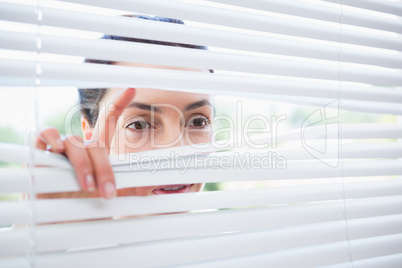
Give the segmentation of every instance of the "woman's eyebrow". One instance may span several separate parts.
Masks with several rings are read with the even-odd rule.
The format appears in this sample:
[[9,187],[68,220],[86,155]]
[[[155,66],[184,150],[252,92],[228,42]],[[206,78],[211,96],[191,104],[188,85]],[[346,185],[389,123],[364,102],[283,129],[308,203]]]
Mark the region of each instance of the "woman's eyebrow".
[[145,104],[145,103],[136,102],[132,102],[126,107],[128,108],[132,108],[134,107],[142,110],[151,111],[151,112],[153,111],[158,113],[162,113],[162,110],[158,107],[154,105]]
[[185,107],[184,111],[186,111],[198,108],[203,106],[208,105],[212,107],[212,105],[207,99],[203,99],[203,100],[198,101],[188,105]]
[[[126,107],[129,108],[137,108],[143,110],[149,111],[153,111],[159,113],[163,113],[162,109],[158,107],[156,106],[158,105],[150,105],[145,103],[137,102],[132,102]],[[198,101],[190,104],[185,107],[184,111],[187,111],[195,109],[203,106],[208,105],[212,107],[212,105],[207,99],[203,99],[203,100]]]

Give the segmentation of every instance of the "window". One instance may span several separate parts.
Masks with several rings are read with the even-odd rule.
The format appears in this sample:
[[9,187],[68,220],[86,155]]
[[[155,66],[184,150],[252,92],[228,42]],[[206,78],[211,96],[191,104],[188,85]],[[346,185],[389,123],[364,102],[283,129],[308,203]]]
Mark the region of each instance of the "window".
[[[80,0],[50,1],[15,1],[0,0],[0,27],[0,112],[0,267],[152,267],[175,266],[198,267],[324,267],[400,267],[402,263],[402,104],[402,2],[389,0],[319,1],[314,0],[188,1],[133,0],[103,1]],[[114,138],[115,146],[109,157],[119,191],[149,187],[153,191],[176,193],[159,195],[133,191],[108,200],[86,193],[74,195],[67,194],[81,189],[71,164],[63,155],[37,150],[33,144],[43,125],[57,127],[62,135],[82,135],[77,88],[99,92],[103,89],[137,88],[135,102],[128,105],[136,116],[123,114],[120,134],[126,144]],[[158,135],[160,129],[165,130],[176,123],[182,131],[172,136],[169,144],[161,143],[168,132]],[[204,191],[181,193],[186,189],[204,183]],[[101,114],[103,110],[89,106],[89,113]],[[155,102],[143,102],[150,95]],[[202,98],[194,102],[191,95]],[[106,104],[105,109],[116,109]]]

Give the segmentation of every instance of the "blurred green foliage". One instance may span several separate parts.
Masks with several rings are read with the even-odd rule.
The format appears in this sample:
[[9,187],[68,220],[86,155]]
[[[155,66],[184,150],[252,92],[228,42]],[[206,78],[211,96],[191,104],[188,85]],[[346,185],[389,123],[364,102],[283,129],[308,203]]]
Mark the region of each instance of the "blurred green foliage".
[[[6,126],[2,125],[4,126],[0,126],[0,142],[5,143],[20,144],[24,144],[24,140],[23,135],[14,128],[11,126]],[[19,195],[17,194],[2,194],[4,195],[0,195],[0,202],[3,201],[15,201],[19,199]],[[0,168],[20,167],[21,165],[20,164],[10,163],[0,162]]]
[[82,136],[81,127],[81,115],[78,113],[76,114],[71,118],[66,117],[66,112],[61,111],[55,114],[51,117],[45,121],[44,125],[48,127],[54,127],[58,129],[60,133],[61,136],[70,135],[75,135]]
[[0,195],[0,202],[3,201],[18,201],[20,197],[20,195],[16,194],[2,194],[4,195]]
[[203,191],[215,191],[222,190],[221,183],[206,183],[204,187]]
[[[0,142],[5,143],[20,144],[24,144],[24,140],[23,135],[16,130],[16,129],[11,126],[6,126],[2,125],[4,126],[0,126]],[[18,165],[9,163],[1,162],[0,163],[0,167],[5,167],[20,166]]]
[[23,144],[24,142],[24,140],[23,135],[14,128],[11,126],[6,126],[2,125],[1,127],[0,125],[0,142],[7,143],[19,144]]

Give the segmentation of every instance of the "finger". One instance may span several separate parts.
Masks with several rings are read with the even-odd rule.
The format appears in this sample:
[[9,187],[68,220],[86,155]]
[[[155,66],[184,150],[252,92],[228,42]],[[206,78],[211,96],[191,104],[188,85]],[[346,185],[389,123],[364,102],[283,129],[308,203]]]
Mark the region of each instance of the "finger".
[[65,153],[72,165],[74,169],[79,183],[82,189],[89,191],[95,190],[95,182],[93,168],[92,163],[88,154],[85,146],[81,137],[77,136],[69,136],[64,141]]
[[36,140],[35,147],[42,150],[46,150],[47,148],[47,144],[38,136]]
[[108,102],[102,111],[100,111],[98,119],[93,132],[92,140],[97,141],[100,147],[105,147],[108,153],[109,152],[111,143],[116,129],[116,125],[119,117],[123,112],[126,107],[130,104],[135,95],[135,88],[128,88],[120,92],[115,95],[110,102]]
[[65,149],[62,141],[61,140],[59,131],[55,128],[48,128],[41,130],[37,138],[36,145],[37,148],[45,150],[48,149],[52,152],[56,153],[60,153],[64,152]]
[[92,146],[88,146],[87,149],[88,154],[91,160],[94,171],[96,182],[100,195],[106,199],[110,199],[116,196],[116,189],[114,175],[112,168],[109,161],[107,149],[92,144]]

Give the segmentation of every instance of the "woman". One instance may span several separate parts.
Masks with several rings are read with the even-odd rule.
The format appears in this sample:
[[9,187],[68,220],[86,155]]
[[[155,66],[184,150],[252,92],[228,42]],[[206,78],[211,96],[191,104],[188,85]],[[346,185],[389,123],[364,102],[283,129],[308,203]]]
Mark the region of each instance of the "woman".
[[[101,197],[108,199],[118,196],[142,196],[158,194],[197,192],[202,190],[204,184],[190,184],[163,186],[141,187],[116,190],[114,176],[108,158],[108,154],[120,154],[200,143],[210,142],[213,111],[211,96],[204,94],[186,93],[153,89],[133,88],[121,89],[112,88],[108,89],[79,89],[80,99],[83,115],[81,123],[84,138],[72,136],[61,139],[58,129],[48,128],[41,131],[36,143],[36,148],[47,149],[55,153],[64,154],[70,161],[75,170],[76,176],[83,191],[71,193],[41,194],[38,198],[93,197]],[[148,43],[159,45],[176,46],[197,49],[206,49],[202,46],[111,36],[105,36],[102,38],[126,41]],[[87,60],[87,62],[130,66],[135,67],[169,69],[189,71],[208,72],[208,70],[201,70],[145,64]],[[183,24],[183,21],[157,17],[140,16],[138,18]]]

